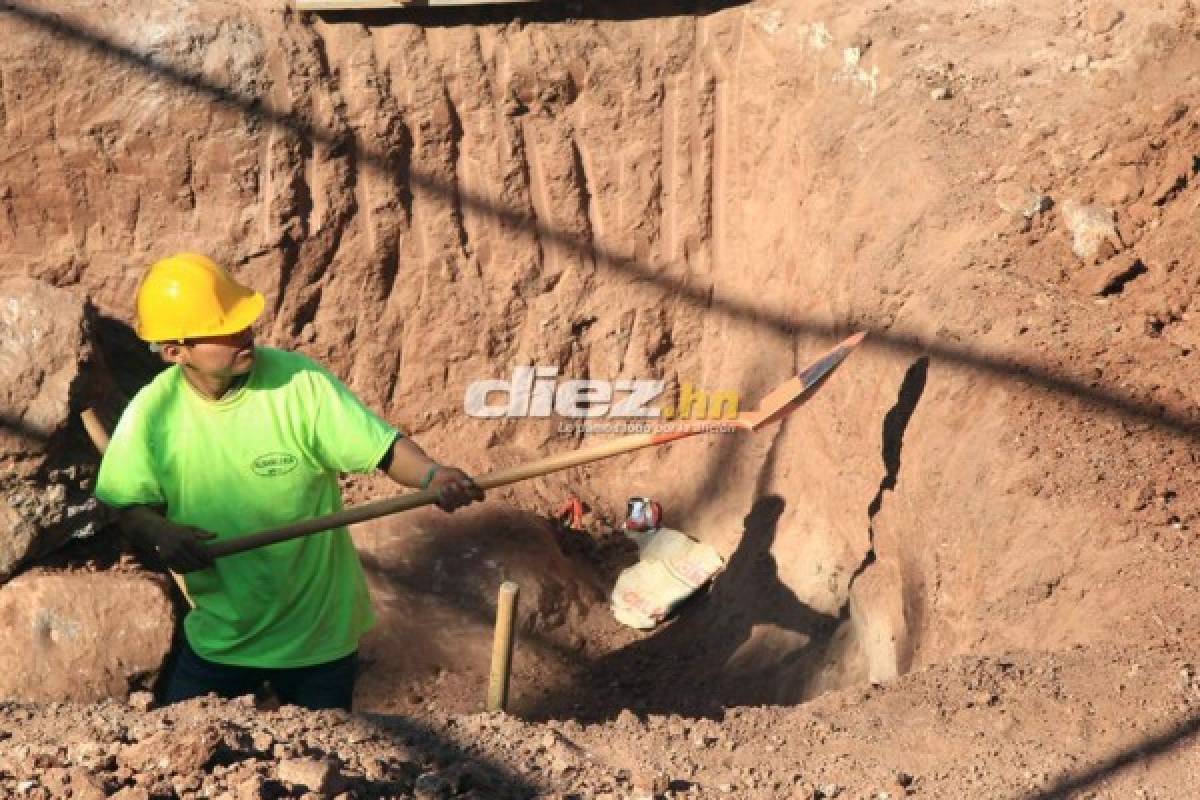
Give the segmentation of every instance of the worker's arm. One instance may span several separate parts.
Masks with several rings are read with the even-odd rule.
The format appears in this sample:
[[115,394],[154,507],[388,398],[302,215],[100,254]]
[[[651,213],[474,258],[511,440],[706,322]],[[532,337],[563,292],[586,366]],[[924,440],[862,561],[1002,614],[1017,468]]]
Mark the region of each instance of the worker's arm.
[[216,534],[193,527],[180,525],[170,521],[151,506],[136,505],[123,508],[114,508],[117,522],[139,548],[155,553],[170,570],[182,573],[212,567],[213,560],[203,543],[214,539]]
[[466,473],[455,467],[442,465],[430,457],[410,439],[400,435],[395,441],[389,454],[382,464],[389,476],[396,482],[409,487],[436,490],[439,496],[438,506],[447,511],[484,499],[483,492]]

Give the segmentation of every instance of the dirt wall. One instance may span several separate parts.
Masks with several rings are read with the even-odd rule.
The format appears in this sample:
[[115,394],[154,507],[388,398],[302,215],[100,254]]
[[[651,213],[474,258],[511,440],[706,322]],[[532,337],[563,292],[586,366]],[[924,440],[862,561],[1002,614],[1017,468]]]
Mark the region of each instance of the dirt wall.
[[[788,424],[753,438],[687,442],[498,494],[531,509],[550,510],[571,489],[609,513],[636,492],[662,497],[671,523],[717,545],[731,561],[695,631],[728,642],[697,665],[717,680],[759,679],[745,701],[793,701],[847,682],[884,677],[968,651],[1064,647],[1146,622],[1165,597],[1135,591],[1146,584],[1178,587],[1155,554],[1179,547],[1194,490],[1186,472],[1188,330],[1185,299],[1195,284],[1180,237],[1189,217],[1196,119],[1182,83],[1153,79],[1195,66],[1190,5],[1119,9],[1098,3],[1053,10],[999,4],[969,11],[932,0],[914,7],[768,2],[701,9],[655,2],[636,12],[607,5],[578,20],[569,8],[316,18],[253,3],[82,4],[14,5],[1,18],[0,251],[7,269],[80,289],[107,315],[127,321],[144,265],[181,248],[209,252],[269,296],[264,338],[328,362],[371,404],[443,458],[480,470],[573,446],[552,420],[478,421],[461,413],[466,384],[530,363],[557,367],[565,377],[652,378],[738,392],[750,403],[843,333],[867,327],[870,343]],[[1106,208],[1114,229],[1080,252],[1069,207]],[[1143,368],[1147,356],[1171,365],[1165,379]]]

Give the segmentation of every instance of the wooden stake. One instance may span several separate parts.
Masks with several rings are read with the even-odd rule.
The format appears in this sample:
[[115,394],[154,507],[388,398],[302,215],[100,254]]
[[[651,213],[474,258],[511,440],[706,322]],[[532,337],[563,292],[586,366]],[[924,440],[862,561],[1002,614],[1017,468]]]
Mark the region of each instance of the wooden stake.
[[507,581],[500,586],[498,596],[497,611],[490,671],[486,702],[486,711],[507,711],[511,666],[514,644],[514,620],[519,588],[515,582]]

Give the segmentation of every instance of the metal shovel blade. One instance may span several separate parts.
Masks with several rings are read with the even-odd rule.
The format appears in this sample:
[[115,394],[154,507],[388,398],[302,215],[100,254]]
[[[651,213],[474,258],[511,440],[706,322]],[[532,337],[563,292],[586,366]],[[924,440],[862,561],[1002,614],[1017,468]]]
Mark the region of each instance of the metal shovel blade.
[[866,336],[866,332],[859,332],[847,338],[813,362],[799,374],[772,390],[762,401],[758,410],[739,415],[736,422],[740,427],[756,430],[792,412],[811,396],[810,391],[824,380]]

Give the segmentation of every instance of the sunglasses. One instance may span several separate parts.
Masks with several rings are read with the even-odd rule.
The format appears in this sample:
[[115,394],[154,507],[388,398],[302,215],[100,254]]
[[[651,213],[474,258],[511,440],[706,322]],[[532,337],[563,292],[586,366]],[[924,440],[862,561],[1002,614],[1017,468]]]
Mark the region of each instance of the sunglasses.
[[242,336],[246,331],[245,330],[230,334],[225,334],[207,337],[198,337],[166,341],[167,342],[152,342],[148,345],[151,352],[160,353],[165,345],[170,344],[175,344],[181,346],[192,347],[198,344],[229,341],[234,338]]

